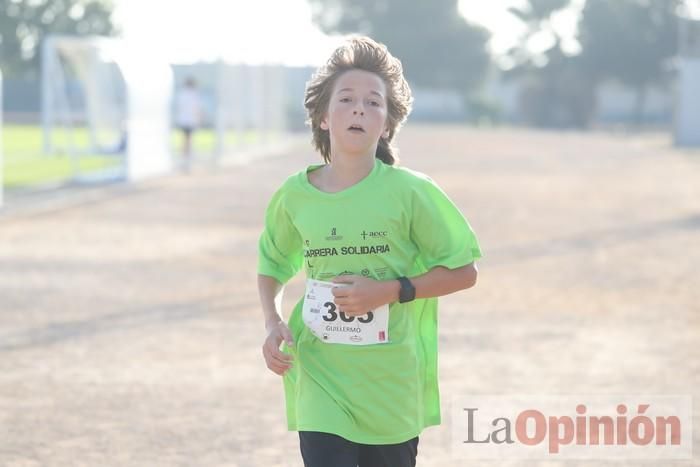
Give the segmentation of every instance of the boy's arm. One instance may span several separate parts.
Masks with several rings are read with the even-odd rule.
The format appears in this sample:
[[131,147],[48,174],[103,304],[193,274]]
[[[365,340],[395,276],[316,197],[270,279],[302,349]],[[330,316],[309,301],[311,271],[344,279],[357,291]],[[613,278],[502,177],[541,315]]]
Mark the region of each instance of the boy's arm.
[[[334,302],[349,316],[361,316],[369,310],[377,308],[386,304],[396,302],[399,298],[400,284],[398,280],[391,280],[377,281],[373,279],[356,275],[342,275],[332,280],[339,284],[347,284],[347,286],[333,288]],[[454,269],[438,266],[421,275],[409,278],[416,290],[416,298],[429,298],[447,295],[460,290],[467,289],[475,285],[477,277],[477,269],[475,263],[471,263]]]
[[283,285],[272,277],[258,274],[258,284],[259,294],[265,319],[265,326],[267,334],[262,347],[263,356],[267,366],[270,370],[279,375],[284,375],[292,366],[293,357],[281,351],[280,345],[284,339],[289,347],[295,345],[291,333],[278,310],[281,310],[281,302]]
[[442,266],[438,266],[423,274],[410,279],[416,290],[416,298],[429,298],[442,296],[473,287],[476,283],[478,271],[474,262],[469,264],[455,269],[449,269]]
[[283,293],[283,285],[273,277],[259,274],[258,277],[258,290],[264,317],[266,331],[269,331],[271,327],[284,320],[280,313]]

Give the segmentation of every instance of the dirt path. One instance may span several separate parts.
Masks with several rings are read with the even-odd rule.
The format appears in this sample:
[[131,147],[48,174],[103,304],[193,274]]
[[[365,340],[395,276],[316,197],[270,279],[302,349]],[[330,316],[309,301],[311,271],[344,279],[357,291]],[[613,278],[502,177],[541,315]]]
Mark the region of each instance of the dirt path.
[[[296,435],[285,430],[280,380],[264,368],[259,349],[264,334],[255,287],[256,245],[266,201],[287,174],[317,160],[306,145],[289,154],[214,173],[202,172],[150,182],[95,202],[40,215],[0,219],[0,465],[301,466]],[[519,465],[455,460],[450,453],[450,398],[478,394],[700,394],[700,175],[700,153],[672,150],[666,139],[502,130],[477,131],[453,127],[406,127],[400,141],[404,165],[431,174],[463,210],[478,234],[485,252],[476,289],[442,299],[440,371],[445,424],[424,431],[419,448],[419,466]],[[700,455],[700,408],[695,408],[695,453]],[[299,291],[299,279],[289,286],[286,311]],[[580,465],[555,461],[529,465]],[[663,465],[692,465],[689,461]]]

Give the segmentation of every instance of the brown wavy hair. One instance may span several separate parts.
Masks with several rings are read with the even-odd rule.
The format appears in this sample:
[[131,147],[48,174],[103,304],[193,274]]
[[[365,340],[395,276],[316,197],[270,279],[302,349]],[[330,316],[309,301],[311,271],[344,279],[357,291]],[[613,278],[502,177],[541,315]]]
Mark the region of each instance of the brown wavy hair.
[[398,162],[397,149],[390,144],[410,112],[413,99],[410,88],[403,75],[403,69],[400,60],[391,55],[386,46],[365,36],[356,36],[350,38],[347,42],[335,50],[325,65],[321,66],[307,84],[304,103],[307,113],[306,123],[311,126],[313,145],[321,154],[326,163],[330,162],[331,148],[329,131],[321,129],[320,124],[328,111],[330,99],[335,82],[342,73],[351,70],[362,70],[374,73],[384,81],[387,91],[387,126],[389,130],[388,136],[379,139],[375,156],[388,165],[393,165]]

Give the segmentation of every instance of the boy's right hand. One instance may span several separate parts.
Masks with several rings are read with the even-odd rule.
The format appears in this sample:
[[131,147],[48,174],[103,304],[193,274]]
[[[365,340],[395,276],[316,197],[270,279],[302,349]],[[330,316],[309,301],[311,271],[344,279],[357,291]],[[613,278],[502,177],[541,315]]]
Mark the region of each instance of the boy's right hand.
[[294,345],[293,339],[290,331],[288,327],[283,321],[272,324],[268,327],[268,334],[262,348],[263,354],[267,367],[276,374],[283,375],[292,367],[292,356],[281,351],[280,344],[284,341],[290,346]]

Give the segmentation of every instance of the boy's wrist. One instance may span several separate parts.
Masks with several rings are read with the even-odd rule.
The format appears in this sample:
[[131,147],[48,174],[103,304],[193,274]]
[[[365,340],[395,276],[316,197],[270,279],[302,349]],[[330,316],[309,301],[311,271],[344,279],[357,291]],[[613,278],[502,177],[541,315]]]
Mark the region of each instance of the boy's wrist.
[[279,316],[265,320],[265,330],[269,332],[273,327],[279,324],[283,320]]
[[386,295],[386,303],[393,303],[399,301],[400,283],[397,279],[392,279],[390,280],[383,281],[385,287]]

